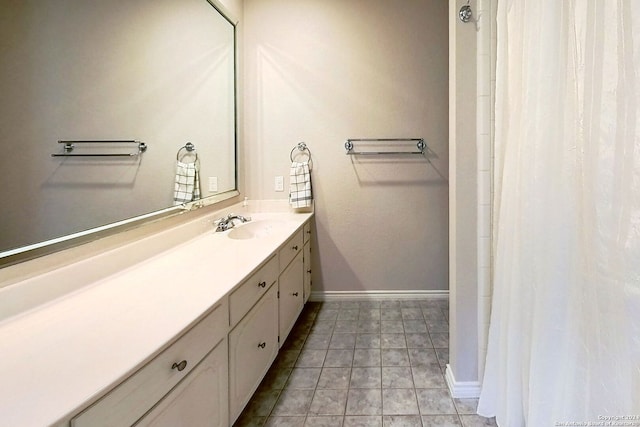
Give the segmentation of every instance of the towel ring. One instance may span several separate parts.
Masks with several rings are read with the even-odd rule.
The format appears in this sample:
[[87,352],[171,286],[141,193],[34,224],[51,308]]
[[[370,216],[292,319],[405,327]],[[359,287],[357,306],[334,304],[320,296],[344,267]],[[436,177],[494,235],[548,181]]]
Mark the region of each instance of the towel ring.
[[293,163],[294,159],[294,152],[296,149],[303,153],[307,155],[307,161],[309,164],[309,168],[311,172],[311,170],[313,165],[312,160],[310,149],[307,146],[305,142],[300,142],[291,150],[290,155],[290,159]]
[[197,151],[194,144],[190,142],[187,142],[184,146],[179,149],[176,155],[176,160],[179,161],[180,159],[180,153],[185,149],[187,153],[184,154],[192,153],[192,151],[195,155],[195,159],[194,162],[198,161],[198,156]]

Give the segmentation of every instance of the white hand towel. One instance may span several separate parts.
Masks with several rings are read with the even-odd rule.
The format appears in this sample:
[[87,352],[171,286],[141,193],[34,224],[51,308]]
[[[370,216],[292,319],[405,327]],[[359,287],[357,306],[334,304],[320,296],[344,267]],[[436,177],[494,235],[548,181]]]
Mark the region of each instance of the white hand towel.
[[312,202],[311,178],[309,164],[306,160],[305,162],[292,162],[290,170],[290,192],[289,199],[290,205],[294,208],[310,207]]
[[200,199],[200,185],[198,165],[197,162],[183,163],[177,160],[176,167],[176,172],[174,192],[174,205],[179,205],[188,202]]

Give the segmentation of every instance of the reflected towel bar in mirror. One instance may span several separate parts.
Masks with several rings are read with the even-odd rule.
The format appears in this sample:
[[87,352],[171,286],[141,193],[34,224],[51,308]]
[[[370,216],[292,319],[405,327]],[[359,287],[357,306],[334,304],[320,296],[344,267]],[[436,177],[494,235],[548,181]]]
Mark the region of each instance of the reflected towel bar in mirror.
[[180,157],[182,150],[186,151],[186,153],[184,154],[191,153],[195,154],[195,158],[196,162],[198,160],[198,156],[196,148],[194,144],[190,142],[187,142],[186,144],[179,149],[178,150],[176,154],[176,160],[180,162]]
[[[63,153],[55,153],[50,156],[54,157],[130,157],[139,156],[147,150],[147,144],[143,142],[135,140],[59,140],[58,144],[64,144]],[[130,153],[73,153],[76,144],[94,144],[92,143],[111,144],[137,144],[137,151]]]
[[[423,138],[391,138],[387,139],[383,138],[363,138],[361,139],[348,139],[344,144],[347,155],[382,155],[417,154],[424,155],[425,153],[426,145]],[[390,151],[380,150],[372,151],[366,150],[354,151],[354,142],[361,142],[368,143],[369,148],[378,148],[385,145],[380,143],[393,143],[388,145],[395,145],[400,142],[416,142],[417,151]]]

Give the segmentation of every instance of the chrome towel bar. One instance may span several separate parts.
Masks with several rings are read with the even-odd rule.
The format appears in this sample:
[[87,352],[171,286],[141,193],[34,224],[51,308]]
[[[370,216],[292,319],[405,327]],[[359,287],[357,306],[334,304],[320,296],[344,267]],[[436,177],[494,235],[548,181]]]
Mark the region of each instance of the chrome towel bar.
[[[344,145],[346,150],[346,155],[396,155],[417,154],[424,155],[426,147],[426,145],[423,138],[363,138],[361,139],[347,139]],[[389,142],[393,143],[400,142],[416,142],[417,151],[387,151],[383,150],[377,151],[354,151],[354,142],[371,142],[375,143],[380,142]]]
[[[148,147],[146,143],[136,140],[59,140],[58,143],[64,145],[62,153],[56,153],[50,155],[53,157],[133,157],[138,156],[145,152]],[[73,153],[76,144],[95,144],[93,143],[110,144],[124,144],[128,143],[137,145],[137,151],[130,153]]]

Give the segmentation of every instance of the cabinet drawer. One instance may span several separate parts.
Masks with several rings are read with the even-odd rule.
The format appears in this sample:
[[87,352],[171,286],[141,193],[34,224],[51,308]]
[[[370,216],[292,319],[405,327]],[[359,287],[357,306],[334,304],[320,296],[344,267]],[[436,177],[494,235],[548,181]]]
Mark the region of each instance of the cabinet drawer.
[[278,258],[274,256],[262,267],[234,291],[230,296],[230,323],[232,327],[240,321],[250,309],[277,279],[278,273]]
[[309,221],[305,223],[303,227],[303,237],[304,243],[305,243],[309,242],[311,235],[311,222]]
[[171,427],[184,426],[195,427],[199,426],[214,427],[229,427],[228,410],[228,353],[227,340],[223,339],[217,346],[191,373],[163,398],[161,402],[135,424],[135,427]]
[[71,425],[75,427],[94,426],[132,425],[151,408],[197,365],[205,356],[226,334],[228,330],[228,307],[227,300],[225,297],[208,315],[164,351],[142,368],[93,405],[81,413],[71,421]]
[[300,250],[302,250],[303,242],[303,230],[299,230],[287,241],[279,251],[279,268],[282,272],[286,267],[293,259]]

